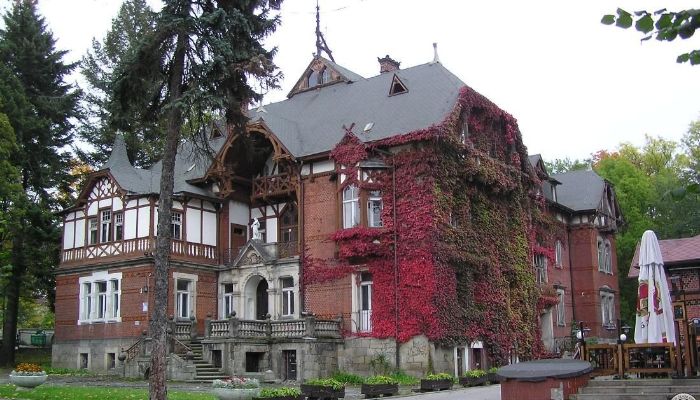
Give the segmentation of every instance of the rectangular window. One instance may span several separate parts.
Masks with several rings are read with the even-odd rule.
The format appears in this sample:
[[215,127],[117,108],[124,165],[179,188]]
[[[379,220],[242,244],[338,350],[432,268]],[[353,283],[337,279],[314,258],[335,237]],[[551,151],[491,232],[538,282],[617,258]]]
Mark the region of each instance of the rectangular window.
[[541,284],[547,282],[547,259],[545,255],[541,254],[536,254],[534,257],[535,272],[536,282]]
[[119,280],[114,279],[110,280],[111,298],[111,317],[120,317],[120,284]]
[[228,318],[232,314],[234,310],[233,301],[233,283],[223,283],[223,318]]
[[82,288],[83,286],[82,295],[82,303],[81,301],[82,306],[81,319],[85,320],[89,320],[91,318],[92,306],[92,283],[88,282],[87,283],[83,283]]
[[100,282],[96,282],[97,294],[97,312],[96,319],[105,319],[107,310],[107,282],[102,281]]
[[562,255],[563,252],[562,245],[561,241],[557,240],[555,244],[555,267],[559,268],[563,268],[563,264]]
[[383,227],[381,216],[381,212],[383,207],[382,199],[381,191],[370,191],[367,204],[367,219],[369,227]]
[[107,353],[107,357],[106,364],[107,369],[114,369],[116,366],[116,353]]
[[598,267],[599,271],[604,271],[605,260],[604,259],[604,242],[602,238],[598,236],[597,245],[597,251]]
[[295,310],[294,295],[294,285],[293,278],[281,278],[282,290],[282,316],[290,316],[294,315]]
[[359,329],[362,332],[371,332],[372,328],[371,316],[372,314],[372,289],[373,283],[371,274],[367,272],[363,272],[361,275],[360,294]]
[[343,194],[343,228],[352,228],[360,224],[359,194],[359,190],[355,185],[350,185],[344,189]]
[[182,279],[178,279],[176,284],[177,292],[176,296],[177,302],[177,316],[180,318],[189,318],[191,314],[190,309],[190,299],[191,281]]
[[556,306],[557,318],[557,326],[565,326],[566,322],[565,317],[565,291],[562,289],[557,289],[557,295],[558,301]]
[[615,315],[614,294],[607,292],[601,292],[601,302],[602,324],[604,326],[613,326],[615,323]]
[[120,320],[120,300],[121,273],[112,273],[110,274],[105,271],[92,273],[92,275],[79,278],[80,290],[79,313],[79,319],[78,323],[84,323],[118,321]]
[[123,240],[123,222],[124,222],[123,218],[124,216],[122,212],[116,212],[113,214],[114,218],[114,239],[115,241],[119,241]]
[[88,219],[88,244],[90,245],[94,245],[98,243],[98,227],[97,218],[92,218]]
[[110,210],[105,210],[101,212],[101,227],[100,242],[107,242],[112,240],[112,214]]
[[181,234],[182,214],[178,212],[172,212],[171,217],[171,229],[172,239],[179,240],[181,239]]

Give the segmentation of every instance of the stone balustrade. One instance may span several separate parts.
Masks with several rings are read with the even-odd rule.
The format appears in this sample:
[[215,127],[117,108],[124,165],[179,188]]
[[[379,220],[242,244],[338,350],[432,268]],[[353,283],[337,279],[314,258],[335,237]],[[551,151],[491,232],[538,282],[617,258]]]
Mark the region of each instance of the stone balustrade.
[[233,316],[228,319],[218,320],[205,319],[205,339],[222,338],[341,338],[341,320],[321,320],[312,315],[299,319],[271,320],[242,320]]

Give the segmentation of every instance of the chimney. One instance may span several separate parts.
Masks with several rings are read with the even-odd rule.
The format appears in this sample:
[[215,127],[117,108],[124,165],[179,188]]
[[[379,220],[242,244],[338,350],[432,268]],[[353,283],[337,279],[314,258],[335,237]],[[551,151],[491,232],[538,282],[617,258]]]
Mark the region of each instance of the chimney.
[[387,55],[383,58],[378,58],[378,59],[380,66],[380,74],[382,73],[394,71],[399,70],[400,62],[396,61],[389,57],[389,55]]

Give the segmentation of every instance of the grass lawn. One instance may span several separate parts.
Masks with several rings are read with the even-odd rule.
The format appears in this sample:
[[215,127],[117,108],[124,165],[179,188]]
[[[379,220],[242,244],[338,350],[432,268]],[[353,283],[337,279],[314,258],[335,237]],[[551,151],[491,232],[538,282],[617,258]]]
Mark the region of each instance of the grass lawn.
[[[32,390],[26,391],[17,391],[14,385],[0,385],[0,398],[42,400],[83,400],[87,399],[102,400],[119,400],[123,399],[132,400],[148,400],[148,393],[146,389],[117,388],[105,387],[62,387],[40,386]],[[168,390],[168,400],[216,400],[212,394],[197,392],[181,392]]]

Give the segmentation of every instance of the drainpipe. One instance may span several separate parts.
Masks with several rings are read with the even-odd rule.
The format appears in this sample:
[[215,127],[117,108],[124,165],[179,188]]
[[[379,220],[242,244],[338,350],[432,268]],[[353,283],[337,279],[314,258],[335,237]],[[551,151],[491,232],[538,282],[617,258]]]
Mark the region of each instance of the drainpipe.
[[572,259],[571,232],[571,228],[567,225],[567,244],[569,249],[568,254],[570,274],[571,289],[572,311],[572,317],[573,321],[577,321],[576,316],[576,309],[575,304],[576,292],[574,288],[574,275]]

